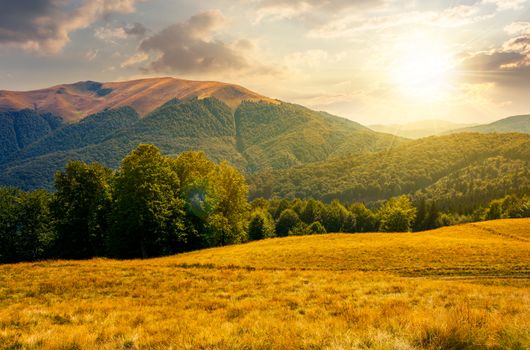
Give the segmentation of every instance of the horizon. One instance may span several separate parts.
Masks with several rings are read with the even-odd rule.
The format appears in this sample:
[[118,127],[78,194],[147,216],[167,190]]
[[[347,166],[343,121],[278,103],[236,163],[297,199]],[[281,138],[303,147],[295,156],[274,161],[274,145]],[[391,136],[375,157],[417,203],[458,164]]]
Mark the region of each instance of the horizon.
[[438,1],[420,4],[414,1],[330,1],[326,2],[270,0],[228,2],[219,0],[198,4],[191,1],[135,0],[89,2],[84,0],[68,1],[40,0],[28,5],[1,0],[0,4],[4,10],[0,18],[0,89],[22,91],[33,90],[70,82],[89,80],[105,82],[168,76],[186,80],[215,81],[236,84],[266,96],[324,111],[368,125],[404,123],[435,119],[458,123],[487,123],[510,116],[530,113],[530,102],[526,97],[530,91],[530,7],[527,0]]

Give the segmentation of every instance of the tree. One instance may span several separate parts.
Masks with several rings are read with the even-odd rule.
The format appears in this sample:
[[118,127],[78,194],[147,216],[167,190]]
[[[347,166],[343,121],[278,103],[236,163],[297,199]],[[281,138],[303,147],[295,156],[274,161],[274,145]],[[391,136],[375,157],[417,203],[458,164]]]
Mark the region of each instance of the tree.
[[489,220],[500,219],[502,215],[502,209],[501,204],[502,206],[502,201],[500,200],[495,200],[491,202],[489,206],[486,210],[485,217],[486,220]]
[[185,241],[186,237],[184,220],[184,203],[180,196],[180,183],[179,178],[168,158],[161,155],[159,149],[152,145],[139,145],[137,149],[133,150],[122,162],[114,180],[114,197],[112,219],[112,225],[109,237],[109,247],[112,255],[123,258],[156,256],[172,253],[181,249],[180,245]]
[[257,240],[272,237],[275,235],[275,229],[273,220],[270,214],[265,210],[261,209],[257,209],[252,213],[249,224],[248,228],[248,232],[249,240]]
[[184,188],[191,183],[193,183],[200,179],[204,179],[208,177],[211,172],[215,169],[216,165],[210,160],[207,157],[204,152],[193,152],[183,152],[171,162],[173,168],[176,172],[180,181],[180,186]]
[[307,224],[310,224],[316,221],[321,221],[323,217],[323,214],[325,210],[325,207],[323,203],[314,199],[309,199],[306,204],[300,216],[300,219]]
[[49,257],[49,247],[54,238],[49,209],[51,196],[48,192],[41,190],[30,192],[23,192],[17,189],[11,188],[0,188],[0,263],[5,263],[23,261],[29,261]]
[[334,200],[331,204],[327,206],[324,215],[323,220],[323,224],[328,232],[341,232],[346,219],[350,213],[340,202]]
[[84,259],[105,253],[105,235],[108,225],[108,213],[110,212],[111,196],[109,181],[112,174],[111,170],[96,163],[89,165],[81,161],[69,161],[64,170],[57,172],[55,176],[55,192],[51,208],[55,223],[57,235],[55,246],[57,256],[64,258]]
[[220,238],[216,243],[222,245],[242,242],[246,240],[245,223],[249,208],[248,197],[248,188],[244,176],[237,170],[225,162],[221,162],[213,171],[210,176],[211,183],[214,189],[213,191],[217,201],[217,207],[214,213],[225,218],[227,227],[227,235]]
[[380,231],[387,232],[406,232],[411,230],[413,221],[415,220],[416,210],[412,205],[410,199],[406,196],[401,196],[392,198],[386,202],[378,212],[378,216],[380,221]]
[[308,226],[307,230],[309,234],[321,234],[326,233],[326,230],[324,226],[318,221],[312,223]]
[[433,229],[439,227],[439,218],[440,214],[438,210],[434,201],[431,201],[428,206],[427,212],[423,223],[423,230],[428,230]]
[[288,199],[284,198],[280,200],[275,209],[275,212],[272,214],[274,219],[277,220],[278,220],[283,211],[289,208],[290,208],[290,202]]
[[427,210],[425,198],[422,197],[419,202],[417,206],[416,218],[415,219],[413,227],[414,231],[420,231],[424,229],[424,222],[427,214]]
[[354,203],[349,207],[349,211],[355,216],[355,232],[372,232],[378,230],[378,226],[377,219],[374,213],[369,209],[362,203]]
[[268,211],[269,206],[269,202],[267,199],[261,197],[254,199],[250,204],[250,206],[252,210],[259,209],[267,210]]
[[301,221],[295,211],[291,209],[285,209],[281,214],[278,219],[276,226],[276,231],[278,236],[283,237],[288,235],[290,230],[291,230],[301,222]]

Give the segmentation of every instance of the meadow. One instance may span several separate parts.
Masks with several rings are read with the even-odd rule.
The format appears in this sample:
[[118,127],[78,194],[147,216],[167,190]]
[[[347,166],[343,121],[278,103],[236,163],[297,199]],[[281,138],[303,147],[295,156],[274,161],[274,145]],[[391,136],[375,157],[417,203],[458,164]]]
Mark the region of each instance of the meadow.
[[83,261],[51,261],[0,265],[0,349],[507,349],[529,349],[530,342],[530,219],[508,219],[468,224],[415,233],[329,234],[268,239],[251,243],[209,249],[162,258],[139,260],[94,259]]

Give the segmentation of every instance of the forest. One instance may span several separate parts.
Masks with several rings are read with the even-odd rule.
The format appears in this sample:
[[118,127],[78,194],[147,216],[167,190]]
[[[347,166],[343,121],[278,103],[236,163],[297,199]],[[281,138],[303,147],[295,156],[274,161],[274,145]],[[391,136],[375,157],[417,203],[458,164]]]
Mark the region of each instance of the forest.
[[363,203],[342,203],[337,200],[327,203],[315,199],[257,198],[249,203],[247,183],[243,174],[226,162],[214,163],[201,152],[184,152],[175,157],[165,156],[154,145],[144,144],[139,146],[122,160],[118,169],[114,171],[97,163],[88,164],[81,161],[69,161],[64,170],[56,172],[54,193],[41,189],[27,192],[11,187],[0,187],[0,263],[56,258],[71,259],[84,259],[94,257],[131,258],[160,256],[209,247],[226,245],[278,236],[316,234],[331,232],[395,232],[418,231],[464,222],[504,218],[530,217],[530,195],[505,195],[477,208],[469,215],[439,209],[435,200],[423,198],[419,199],[404,195],[393,197],[370,209]]

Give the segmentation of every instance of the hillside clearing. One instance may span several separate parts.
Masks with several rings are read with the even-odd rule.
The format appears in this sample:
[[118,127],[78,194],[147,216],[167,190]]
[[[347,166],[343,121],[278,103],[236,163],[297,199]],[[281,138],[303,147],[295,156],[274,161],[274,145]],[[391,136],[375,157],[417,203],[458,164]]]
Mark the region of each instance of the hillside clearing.
[[51,261],[0,266],[0,349],[234,349],[338,349],[527,349],[530,345],[530,219],[512,219],[469,224],[420,233],[390,234],[336,234],[272,239],[241,245],[210,249],[158,259],[120,261],[101,259],[82,261]]

